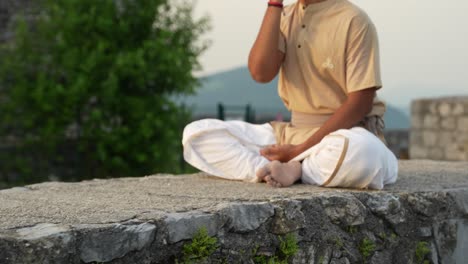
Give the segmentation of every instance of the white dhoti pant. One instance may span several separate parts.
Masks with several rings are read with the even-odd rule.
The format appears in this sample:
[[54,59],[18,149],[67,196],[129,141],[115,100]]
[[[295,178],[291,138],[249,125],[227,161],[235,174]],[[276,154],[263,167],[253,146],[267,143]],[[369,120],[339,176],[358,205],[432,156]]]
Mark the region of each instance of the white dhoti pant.
[[[398,168],[397,159],[389,149],[372,133],[361,127],[353,127],[355,128],[338,130],[328,135],[319,143],[293,159],[297,161],[302,161],[302,182],[319,186],[382,189],[384,185],[393,183],[397,180]],[[205,119],[190,123],[184,130],[182,142],[184,147],[184,159],[194,167],[212,175],[227,179],[257,182],[256,171],[271,162],[260,154],[260,149],[277,143],[275,137],[274,130],[270,124],[257,125],[239,121],[222,121],[214,119]]]

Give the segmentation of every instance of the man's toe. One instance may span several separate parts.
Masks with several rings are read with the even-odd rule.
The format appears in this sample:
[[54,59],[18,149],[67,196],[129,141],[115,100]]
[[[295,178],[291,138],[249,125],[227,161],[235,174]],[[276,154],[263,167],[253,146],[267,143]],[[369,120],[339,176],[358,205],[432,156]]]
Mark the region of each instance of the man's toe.
[[265,177],[269,175],[271,173],[270,169],[267,165],[263,167],[258,170],[257,169],[256,176],[260,181],[265,181]]

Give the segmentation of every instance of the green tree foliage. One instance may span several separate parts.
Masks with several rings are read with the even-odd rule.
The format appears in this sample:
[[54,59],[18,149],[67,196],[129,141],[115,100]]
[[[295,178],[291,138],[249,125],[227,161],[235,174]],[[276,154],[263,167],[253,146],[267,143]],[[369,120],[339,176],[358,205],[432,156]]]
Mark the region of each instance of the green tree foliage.
[[8,144],[15,144],[15,152],[3,156],[0,171],[20,170],[24,182],[36,182],[53,173],[52,168],[61,165],[69,167],[71,180],[95,177],[109,177],[143,175],[158,172],[176,172],[180,170],[181,130],[189,117],[187,109],[176,104],[171,100],[174,96],[193,92],[198,83],[192,72],[199,68],[198,58],[208,45],[200,39],[208,27],[207,18],[195,20],[192,15],[192,4],[188,1],[147,0],[43,0],[33,21],[18,18],[14,40],[0,46],[0,141],[9,139]]

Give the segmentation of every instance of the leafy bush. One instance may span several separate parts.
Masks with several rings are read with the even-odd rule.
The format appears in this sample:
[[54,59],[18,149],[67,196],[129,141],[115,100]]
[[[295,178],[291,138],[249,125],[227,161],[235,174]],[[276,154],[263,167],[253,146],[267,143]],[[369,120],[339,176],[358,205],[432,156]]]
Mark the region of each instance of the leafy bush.
[[[37,182],[52,174],[67,175],[74,180],[86,178],[144,175],[157,172],[180,172],[181,131],[189,116],[187,110],[170,99],[175,95],[193,92],[198,83],[192,72],[199,68],[198,58],[208,45],[199,39],[208,28],[207,19],[193,20],[190,1],[146,0],[42,0],[33,19],[17,18],[15,38],[0,47],[0,144],[7,139],[7,145],[14,146],[15,155],[2,153],[0,173],[15,171],[20,174],[22,182]],[[53,171],[58,167],[65,168],[60,172]]]

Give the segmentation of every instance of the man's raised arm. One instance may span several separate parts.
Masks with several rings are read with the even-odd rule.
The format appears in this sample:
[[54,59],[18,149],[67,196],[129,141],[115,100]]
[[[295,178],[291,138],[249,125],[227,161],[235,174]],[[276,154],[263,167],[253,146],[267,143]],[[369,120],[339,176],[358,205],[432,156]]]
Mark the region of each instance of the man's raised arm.
[[[256,82],[267,83],[274,79],[278,73],[284,58],[284,53],[279,50],[278,46],[280,35],[280,25],[282,8],[275,6],[268,6],[259,32],[255,42],[250,52],[248,62],[248,67],[252,77]],[[274,3],[282,4],[283,0],[275,0],[269,2]]]

